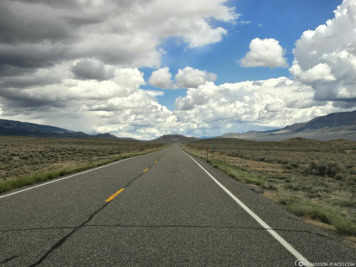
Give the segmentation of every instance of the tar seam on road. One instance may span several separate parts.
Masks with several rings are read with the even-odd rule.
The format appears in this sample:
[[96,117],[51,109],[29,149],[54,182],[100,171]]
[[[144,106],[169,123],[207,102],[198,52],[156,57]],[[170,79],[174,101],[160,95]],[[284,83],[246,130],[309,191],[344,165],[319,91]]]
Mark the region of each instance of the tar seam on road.
[[[220,226],[198,225],[127,225],[123,224],[111,225],[106,225],[108,224],[102,225],[88,224],[83,227],[116,227],[121,228],[119,227],[126,228],[189,228],[216,229],[236,229],[257,230],[266,230],[266,228],[260,227],[237,226]],[[268,230],[282,231],[285,232],[304,233],[316,235],[327,239],[333,240],[336,241],[333,238],[316,232],[304,230],[295,230],[279,228],[269,228]]]
[[47,182],[34,186],[21,190],[11,193],[7,194],[3,196],[0,196],[0,200],[2,198],[4,198],[20,193],[34,189],[40,187],[50,184],[60,181],[68,179],[79,175],[87,173],[93,171],[110,166],[116,164],[132,159],[137,157],[139,156],[135,156],[135,157],[128,158],[105,165],[92,169],[75,174],[65,177],[61,178],[51,181]]
[[[265,228],[259,227],[237,226],[231,226],[197,225],[137,225],[117,224],[111,225],[107,224],[103,225],[99,224],[87,224],[82,227],[107,227],[130,228],[200,228],[205,229],[203,228],[210,229],[235,229],[258,230],[266,230]],[[72,229],[77,228],[72,226],[59,226],[55,227],[31,228],[8,229],[4,229],[0,230],[0,233],[12,232],[33,231],[44,231],[48,230],[67,229]],[[321,237],[335,241],[335,239],[329,236],[319,233],[311,231],[303,230],[296,230],[279,228],[269,229],[269,230],[273,230],[278,231],[287,232],[304,233],[316,235]]]
[[214,177],[203,167],[193,158],[182,150],[181,151],[196,163],[222,190],[228,195],[256,221],[269,233],[286,249],[298,260],[302,261],[305,265],[303,266],[315,266],[311,263],[289,243],[275,231],[256,214],[250,209],[240,200]]

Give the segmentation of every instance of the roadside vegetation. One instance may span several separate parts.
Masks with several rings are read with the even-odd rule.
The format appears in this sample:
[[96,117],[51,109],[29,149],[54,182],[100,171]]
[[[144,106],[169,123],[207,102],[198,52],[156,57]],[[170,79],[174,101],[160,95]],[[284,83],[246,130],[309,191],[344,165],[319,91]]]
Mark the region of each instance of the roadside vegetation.
[[12,137],[0,137],[0,193],[24,186],[42,182],[55,178],[77,172],[107,164],[122,159],[151,152],[163,148],[164,145],[148,142],[113,140],[70,139],[50,138]]
[[311,222],[331,228],[340,233],[350,236],[356,236],[356,142],[340,140],[323,142],[298,138],[280,142],[258,142],[235,139],[209,139],[196,142],[183,146],[185,150],[206,160],[208,148],[209,163],[236,179],[250,185],[251,189],[261,193],[266,197],[285,206],[289,212],[302,217]]

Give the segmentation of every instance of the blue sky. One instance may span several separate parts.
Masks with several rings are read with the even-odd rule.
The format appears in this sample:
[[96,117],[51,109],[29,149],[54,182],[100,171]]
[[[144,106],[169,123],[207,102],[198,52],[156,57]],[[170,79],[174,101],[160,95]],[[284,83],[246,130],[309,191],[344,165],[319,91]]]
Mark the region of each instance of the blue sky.
[[[241,59],[248,52],[250,42],[255,38],[273,38],[279,40],[281,46],[287,50],[286,56],[290,66],[294,58],[293,51],[296,42],[306,30],[312,30],[334,16],[333,12],[342,1],[338,0],[270,0],[266,1],[260,0],[237,0],[228,2],[228,6],[235,7],[237,13],[241,14],[236,24],[215,22],[215,27],[220,25],[228,30],[228,34],[220,42],[197,48],[187,48],[187,44],[180,38],[171,37],[164,40],[160,46],[168,53],[162,56],[161,63],[162,67],[169,67],[173,76],[180,69],[190,66],[194,68],[208,71],[217,74],[217,84],[228,83],[232,83],[249,80],[264,80],[283,76],[287,77],[291,76],[287,68],[278,68],[272,69],[264,67],[248,68],[240,67],[237,61]],[[167,106],[171,110],[175,109],[175,99],[186,95],[186,89],[179,89],[177,90],[164,90],[165,94],[157,98],[160,104]],[[156,68],[140,68],[144,73],[146,81],[150,77],[151,73]],[[148,84],[143,89],[157,90],[161,90]],[[242,25],[239,21],[249,21],[249,24]]]

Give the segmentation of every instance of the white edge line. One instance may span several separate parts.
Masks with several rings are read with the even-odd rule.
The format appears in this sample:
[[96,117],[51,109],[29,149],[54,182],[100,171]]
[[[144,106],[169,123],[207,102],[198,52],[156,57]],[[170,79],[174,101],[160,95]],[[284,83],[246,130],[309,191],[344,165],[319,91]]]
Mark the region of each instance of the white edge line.
[[34,189],[40,187],[50,184],[60,181],[64,180],[83,174],[93,171],[110,166],[116,164],[132,159],[137,157],[139,156],[136,156],[132,157],[121,160],[111,163],[98,167],[74,174],[72,175],[57,179],[34,186],[24,189],[11,193],[1,196],[0,195],[0,199],[4,198],[17,194]]
[[298,260],[304,264],[304,265],[301,266],[315,266],[311,263],[302,255],[291,245],[282,237],[275,231],[256,214],[250,209],[240,200],[230,191],[224,186],[215,178],[203,167],[193,158],[182,150],[183,153],[185,154],[195,162],[201,169],[205,171],[214,182],[221,188],[242,208],[254,219],[266,230],[285,248]]

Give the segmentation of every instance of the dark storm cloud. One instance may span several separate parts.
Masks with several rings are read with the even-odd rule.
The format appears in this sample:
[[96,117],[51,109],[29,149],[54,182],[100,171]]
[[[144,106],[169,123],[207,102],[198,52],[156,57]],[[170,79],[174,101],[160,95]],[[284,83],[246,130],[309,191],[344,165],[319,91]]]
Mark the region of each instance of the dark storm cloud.
[[65,22],[65,21],[58,16],[54,10],[42,5],[38,5],[31,3],[20,3],[16,1],[12,1],[2,0],[0,3],[0,43],[16,44],[21,43],[34,43],[41,42],[45,40],[54,42],[66,39],[72,38],[73,36],[71,29]]
[[63,101],[59,101],[55,98],[49,99],[51,98],[40,96],[35,96],[32,94],[25,91],[27,90],[13,90],[7,89],[0,91],[0,96],[2,100],[1,102],[3,111],[8,111],[16,109],[22,113],[21,109],[25,109],[36,110],[40,107],[42,111],[46,109],[50,109],[52,107],[63,107],[67,104]]
[[[151,57],[158,57],[151,52],[155,49],[156,43],[147,44],[146,48],[142,49],[143,43],[133,39],[124,23],[112,25],[109,21],[123,13],[135,9],[135,6],[145,4],[151,1],[141,0],[100,1],[36,0],[31,1],[19,0],[15,1],[7,0],[0,0],[0,76],[11,75],[14,70],[18,73],[27,72],[31,69],[49,67],[66,60],[74,60],[80,58],[96,58],[106,63],[123,66],[134,65],[150,65]],[[118,38],[119,31],[124,37]],[[102,34],[106,40],[100,40]],[[106,76],[96,77],[102,80]],[[99,27],[92,31],[93,27]],[[90,37],[93,33],[95,36]],[[138,59],[138,63],[134,62]]]
[[2,105],[2,112],[1,116],[10,117],[15,116],[20,114],[23,116],[27,116],[33,118],[39,115],[43,117],[45,113],[46,115],[51,110],[63,110],[65,106],[56,104],[55,102],[50,102],[39,99],[16,99],[15,101],[11,99],[1,98],[0,96],[0,101]]
[[352,109],[356,107],[356,98],[351,98],[353,99],[347,99],[333,102],[333,106],[338,108],[345,109]]
[[0,65],[6,68],[6,66],[12,66],[20,68],[31,68],[48,67],[52,65],[65,59],[69,58],[69,52],[64,45],[53,45],[49,43],[44,43],[42,44],[29,44],[7,45],[0,45]]
[[32,73],[36,70],[34,69],[25,69],[18,67],[9,65],[1,64],[0,65],[0,79],[4,79],[2,78],[7,76],[11,77],[14,76],[18,76],[22,74],[28,73]]
[[[31,0],[31,3],[36,4],[40,4],[49,6],[54,7],[69,8],[73,8],[78,6],[78,1],[74,0],[59,0],[61,1],[55,0]],[[30,1],[28,0],[16,0],[16,2],[28,3]]]
[[72,71],[76,78],[79,79],[84,80],[88,79],[103,80],[109,79],[113,77],[114,76],[114,72],[109,69],[105,67],[105,65],[98,61],[90,60],[83,60],[78,62],[72,67]]
[[[62,79],[54,74],[48,73],[39,74],[37,73],[32,72],[30,73],[24,74],[17,76],[12,76],[2,77],[2,79],[0,79],[0,88],[22,88],[26,88],[34,86],[43,86],[51,84],[59,83]],[[0,96],[1,94],[1,89],[0,90]]]
[[77,15],[70,15],[62,17],[66,20],[66,22],[72,26],[78,26],[95,24],[103,22],[105,18],[98,16],[89,17],[85,15],[79,14]]
[[[99,7],[94,6],[101,1],[43,0],[0,0],[0,86],[1,108],[5,110],[26,108],[64,106],[65,102],[61,98],[53,85],[62,81],[64,77],[58,70],[58,66],[62,63],[69,62],[80,58],[94,58],[89,60],[78,61],[72,68],[73,76],[78,79],[84,80],[88,79],[103,80],[112,78],[114,74],[113,68],[106,67],[104,63],[94,59],[97,58],[106,63],[110,62],[130,64],[136,59],[131,54],[141,56],[147,52],[143,48],[141,53],[135,53],[138,47],[128,46],[124,39],[121,46],[111,41],[112,30],[110,24],[107,28],[106,20],[125,12],[138,3],[144,3],[149,1],[133,1],[129,0],[117,1],[106,1]],[[99,40],[96,36],[91,39],[87,37],[92,33],[91,28],[96,24],[101,24],[99,33],[96,29],[97,35],[107,34],[107,41]],[[53,92],[48,94],[36,89],[51,84]],[[119,25],[114,31],[126,31],[125,26],[122,30]]]
[[[81,12],[76,1],[16,1],[0,0],[0,75],[12,74],[15,69],[17,73],[23,72],[27,72],[28,70],[21,71],[21,68],[26,69],[46,67],[71,58],[76,58],[71,48],[80,40],[80,28],[85,25],[99,22],[103,20],[98,14],[89,15]],[[76,56],[81,56],[78,51]]]
[[[84,1],[72,0],[31,0],[32,3],[41,4],[49,6],[58,8],[59,7],[65,9],[72,9],[70,10],[81,8],[96,6],[100,6],[97,2],[101,2],[106,6],[108,5],[112,7],[112,6],[121,7],[122,9],[126,9],[135,5],[139,3],[142,5],[142,4],[151,2],[154,0],[112,0],[96,1],[88,0]],[[17,0],[17,2],[27,3],[30,1],[28,0]]]

